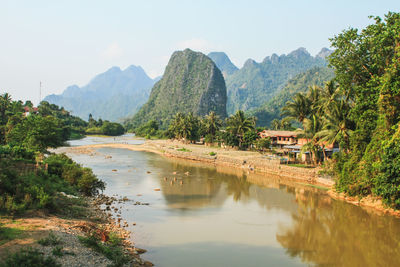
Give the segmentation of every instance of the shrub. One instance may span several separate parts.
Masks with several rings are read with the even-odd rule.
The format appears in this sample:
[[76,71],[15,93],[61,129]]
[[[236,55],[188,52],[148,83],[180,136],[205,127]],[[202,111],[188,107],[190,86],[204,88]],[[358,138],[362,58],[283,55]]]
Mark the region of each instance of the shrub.
[[40,251],[33,249],[26,249],[18,252],[9,256],[5,261],[5,264],[1,266],[4,267],[16,267],[14,266],[28,267],[32,266],[39,267],[57,267],[62,266],[56,262],[54,258],[50,257],[44,257],[42,253]]

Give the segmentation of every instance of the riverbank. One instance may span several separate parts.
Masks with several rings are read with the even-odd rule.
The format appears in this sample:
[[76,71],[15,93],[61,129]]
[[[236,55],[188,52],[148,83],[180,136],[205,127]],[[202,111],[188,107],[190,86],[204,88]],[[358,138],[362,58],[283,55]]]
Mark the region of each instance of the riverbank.
[[[115,209],[115,205],[129,200],[125,198],[116,199],[118,198],[101,195],[97,197],[85,199],[84,206],[79,207],[79,216],[65,218],[61,215],[51,215],[40,212],[32,212],[23,216],[14,218],[7,216],[0,216],[1,231],[0,236],[0,262],[4,261],[10,255],[26,249],[33,249],[45,258],[53,257],[60,266],[107,266],[114,265],[123,258],[124,266],[135,266],[139,267],[148,266],[152,266],[151,262],[144,261],[140,258],[140,254],[146,251],[135,247],[129,242],[131,233],[125,229],[128,223],[120,218],[114,219],[111,212],[111,208]],[[89,246],[81,241],[97,235],[98,240],[98,244],[107,244],[100,241],[107,241],[112,238],[118,238],[120,248],[115,247],[113,251],[114,255],[108,254],[94,246]],[[44,244],[46,240],[48,244]]]
[[250,174],[267,175],[276,177],[281,181],[285,181],[311,185],[326,189],[328,194],[333,198],[342,200],[361,207],[370,212],[382,214],[389,214],[395,216],[400,217],[400,211],[385,207],[380,198],[369,196],[361,199],[357,197],[350,197],[341,193],[337,193],[334,188],[334,180],[330,177],[323,176],[319,174],[321,168],[305,168],[292,166],[283,164],[260,153],[249,151],[240,151],[233,149],[228,149],[217,147],[210,147],[202,145],[192,144],[185,144],[181,142],[173,140],[146,140],[143,144],[137,145],[108,143],[58,149],[58,153],[76,153],[95,154],[95,148],[106,147],[127,149],[135,151],[143,151],[155,153],[166,157],[177,158],[190,161],[211,164],[222,170],[233,169]]
[[182,159],[203,162],[219,166],[238,168],[248,172],[254,172],[265,173],[279,176],[286,179],[299,181],[322,186],[330,189],[334,185],[334,181],[328,177],[324,177],[318,174],[320,168],[306,168],[296,167],[288,165],[280,164],[279,160],[269,157],[257,152],[249,151],[241,151],[233,149],[228,149],[217,147],[210,147],[202,145],[192,144],[183,144],[182,142],[169,140],[146,140],[145,143],[140,145],[118,144],[113,143],[107,144],[98,144],[58,149],[57,152],[63,152],[84,153],[89,154],[94,153],[93,148],[107,147],[127,149],[137,151],[145,151],[154,153],[168,157],[180,158]]

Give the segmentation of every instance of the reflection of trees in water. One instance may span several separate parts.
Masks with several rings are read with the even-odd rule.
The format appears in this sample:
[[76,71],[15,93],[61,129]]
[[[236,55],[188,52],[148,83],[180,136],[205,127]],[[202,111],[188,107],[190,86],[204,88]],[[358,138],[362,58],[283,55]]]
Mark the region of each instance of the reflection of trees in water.
[[400,220],[396,218],[371,214],[358,207],[339,201],[335,201],[331,200],[327,197],[323,197],[307,192],[297,191],[296,196],[298,204],[298,212],[291,214],[295,224],[291,228],[282,230],[283,233],[277,235],[277,239],[280,244],[287,249],[287,253],[293,257],[299,257],[305,262],[320,265],[355,266],[400,266]]
[[227,184],[226,191],[227,189],[227,194],[228,196],[232,195],[234,201],[236,201],[236,202],[241,200],[243,196],[249,196],[249,189],[251,185],[246,179],[246,178],[245,174],[240,177],[229,175],[230,176],[225,175],[222,180]]

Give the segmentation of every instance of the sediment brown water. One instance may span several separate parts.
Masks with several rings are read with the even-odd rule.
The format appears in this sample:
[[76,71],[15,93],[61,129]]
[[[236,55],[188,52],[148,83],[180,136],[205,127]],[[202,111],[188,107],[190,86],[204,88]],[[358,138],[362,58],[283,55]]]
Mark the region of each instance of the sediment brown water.
[[[85,166],[91,167],[96,174],[107,183],[106,194],[111,195],[127,196],[131,201],[118,205],[123,219],[128,221],[129,228],[133,233],[133,239],[137,246],[149,250],[142,258],[152,261],[157,266],[289,266],[305,265],[352,266],[400,266],[400,219],[394,217],[369,213],[359,207],[337,200],[331,199],[323,190],[281,180],[277,177],[270,177],[244,172],[240,170],[210,166],[202,164],[167,158],[151,153],[111,148],[99,148],[94,155],[82,154],[70,154],[74,159]],[[149,205],[135,205],[136,202],[149,203]]]

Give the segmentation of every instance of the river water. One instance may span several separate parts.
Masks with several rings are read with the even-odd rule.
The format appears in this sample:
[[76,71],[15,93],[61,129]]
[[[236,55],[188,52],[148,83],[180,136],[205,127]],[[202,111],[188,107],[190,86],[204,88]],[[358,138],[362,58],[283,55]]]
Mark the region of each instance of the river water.
[[[266,177],[229,168],[216,167],[180,160],[167,158],[151,153],[111,148],[99,148],[94,155],[82,154],[69,154],[73,159],[85,166],[92,168],[96,175],[107,183],[105,194],[110,195],[127,196],[131,201],[118,205],[121,209],[123,219],[129,222],[129,229],[133,234],[133,240],[137,246],[149,250],[142,257],[158,266],[172,267],[181,266],[305,266],[400,266],[400,219],[385,215],[381,216],[344,202],[331,199],[323,190],[296,183],[281,180],[277,177]],[[92,137],[71,143],[75,145],[115,141],[111,139],[93,141]],[[143,141],[127,138],[116,139],[115,142],[128,142],[136,145]],[[150,205],[133,205],[138,201]]]

